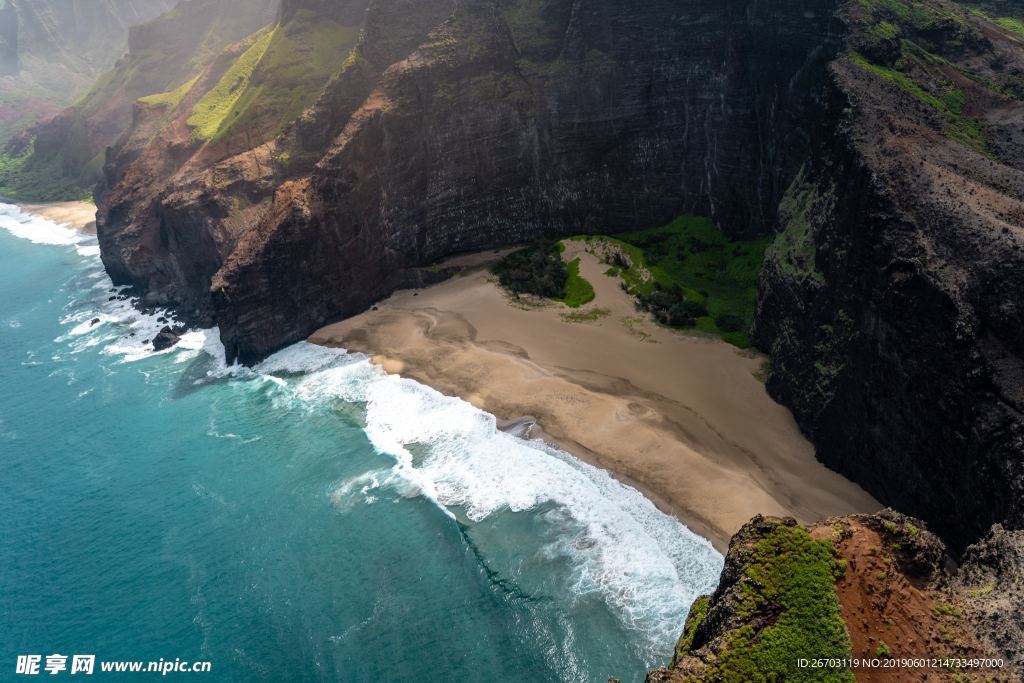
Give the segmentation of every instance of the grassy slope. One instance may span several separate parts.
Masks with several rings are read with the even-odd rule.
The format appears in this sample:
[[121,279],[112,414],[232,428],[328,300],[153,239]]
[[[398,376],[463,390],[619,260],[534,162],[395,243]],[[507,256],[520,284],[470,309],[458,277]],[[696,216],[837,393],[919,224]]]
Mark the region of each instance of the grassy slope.
[[336,74],[358,39],[358,30],[307,12],[300,12],[285,25],[260,32],[251,38],[252,43],[216,85],[194,107],[188,122],[196,139],[214,141],[235,139],[247,145],[258,144],[276,135],[313,103],[331,77]]
[[[173,108],[187,93],[204,67],[222,50],[226,36],[244,35],[252,18],[220,12],[197,30],[195,19],[187,16],[188,7],[180,6],[151,21],[166,26],[158,35],[162,41],[135,48],[101,76],[71,105],[83,119],[90,120],[98,115],[110,126],[110,112],[122,110],[141,94],[147,94],[142,100],[148,104]],[[100,179],[105,154],[103,149],[91,148],[84,134],[56,155],[35,154],[31,144],[24,150],[0,152],[0,193],[18,199],[46,201],[89,198],[94,184]],[[0,90],[0,105],[14,95]],[[27,126],[29,119],[27,115],[19,130]]]
[[[937,111],[945,121],[945,134],[978,152],[990,155],[983,121],[968,114],[966,103],[969,96],[956,83],[957,78],[964,76],[997,94],[1016,99],[1024,98],[1024,79],[1009,73],[997,73],[995,81],[947,60],[939,53],[956,54],[962,47],[983,44],[984,38],[967,19],[969,11],[951,3],[925,2],[911,0],[858,0],[862,19],[860,45],[861,51],[851,50],[850,57],[858,66],[891,83]],[[1012,18],[987,18],[1015,33],[1022,25],[1020,21]],[[887,53],[894,55],[886,64],[868,55]],[[971,12],[984,17],[984,12],[972,7]]]
[[0,150],[0,194],[13,199],[28,201],[90,200],[92,195],[91,181],[98,175],[103,160],[102,155],[94,155],[82,174],[76,178],[64,173],[65,155],[83,155],[91,153],[83,146],[75,149],[67,149],[59,155],[47,158],[33,163],[33,146],[29,145],[21,154],[13,154]]
[[[804,527],[786,525],[776,521],[774,528],[745,551],[748,560],[743,564],[743,578],[738,585],[740,598],[736,611],[744,625],[728,634],[709,680],[738,681],[832,681],[852,683],[854,679],[850,670],[818,670],[797,668],[799,658],[829,658],[842,659],[851,657],[851,645],[840,610],[835,583],[846,567],[834,559],[830,542],[813,540]],[[700,620],[707,611],[706,603],[702,609],[696,604],[680,643],[682,655],[686,651]]]
[[632,265],[627,268],[613,266],[613,272],[621,277],[631,295],[638,296],[649,295],[659,288],[666,291],[679,290],[687,300],[704,306],[708,313],[697,318],[695,328],[721,336],[726,341],[742,348],[750,346],[749,331],[753,321],[757,281],[768,240],[730,240],[706,217],[682,216],[666,226],[619,234],[614,237],[588,236],[579,238],[595,243],[605,242],[616,247],[626,254]]
[[160,107],[168,109],[174,109],[194,86],[200,77],[197,75],[190,80],[185,82],[176,88],[167,92],[159,93],[139,98],[139,102],[146,105],[156,107]]
[[215,86],[204,95],[195,105],[187,122],[197,139],[212,140],[225,125],[235,104],[249,86],[253,74],[278,29],[262,29],[248,40],[248,47],[231,66]]

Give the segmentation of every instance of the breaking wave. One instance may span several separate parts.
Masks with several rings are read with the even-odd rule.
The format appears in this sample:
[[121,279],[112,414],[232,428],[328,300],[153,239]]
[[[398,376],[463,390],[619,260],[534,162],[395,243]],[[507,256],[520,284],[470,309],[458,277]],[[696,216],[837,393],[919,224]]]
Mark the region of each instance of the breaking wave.
[[[169,311],[141,312],[123,290],[113,287],[101,267],[96,239],[0,203],[0,226],[16,236],[41,244],[73,247],[88,265],[79,282],[88,284],[71,301],[61,322],[66,331],[57,339],[76,353],[95,347],[127,364],[166,354],[173,364],[191,363],[204,369],[193,382],[218,381],[270,383],[276,405],[283,409],[312,411],[357,406],[373,448],[395,461],[390,469],[369,471],[338,485],[330,495],[338,509],[375,502],[385,490],[400,497],[425,496],[461,524],[469,527],[506,512],[532,514],[558,531],[536,552],[563,561],[570,567],[569,587],[578,597],[599,596],[624,626],[645,634],[652,653],[663,653],[675,641],[691,601],[715,587],[724,560],[710,543],[658,509],[639,492],[599,470],[541,442],[530,441],[500,430],[493,416],[411,380],[386,374],[362,355],[299,342],[250,369],[226,365],[217,329],[188,331],[176,347],[159,353],[152,349],[151,338],[174,318]],[[243,440],[241,435],[219,432],[211,418],[210,436]]]

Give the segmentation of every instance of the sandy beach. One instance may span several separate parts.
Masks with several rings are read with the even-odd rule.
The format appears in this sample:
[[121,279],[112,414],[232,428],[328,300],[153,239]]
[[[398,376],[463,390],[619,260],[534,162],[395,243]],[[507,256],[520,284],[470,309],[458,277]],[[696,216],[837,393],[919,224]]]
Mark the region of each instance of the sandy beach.
[[371,311],[319,330],[309,341],[367,353],[388,372],[401,374],[463,399],[503,420],[538,423],[530,436],[550,438],[579,457],[611,471],[724,550],[732,534],[754,514],[789,515],[807,523],[831,515],[878,510],[882,506],[858,486],[816,462],[812,445],[801,435],[789,411],[772,401],[757,376],[765,357],[740,350],[717,339],[687,335],[657,325],[636,308],[604,266],[579,243],[569,242],[565,259],[581,258],[581,274],[595,287],[595,301],[575,311],[555,302],[541,305],[516,300],[499,288],[486,270],[480,268],[424,290],[398,292]]
[[11,200],[2,200],[9,203],[16,204],[26,211],[90,234],[96,234],[96,207],[93,203],[85,201],[71,201],[36,203]]

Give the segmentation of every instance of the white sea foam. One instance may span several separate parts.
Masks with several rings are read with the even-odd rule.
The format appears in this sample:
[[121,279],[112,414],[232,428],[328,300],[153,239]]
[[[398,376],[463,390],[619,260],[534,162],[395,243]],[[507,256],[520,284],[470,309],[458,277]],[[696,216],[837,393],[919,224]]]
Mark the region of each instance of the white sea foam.
[[290,399],[307,406],[328,405],[337,401],[366,403],[366,432],[376,449],[397,459],[391,472],[372,472],[340,484],[331,498],[341,508],[351,506],[353,497],[371,503],[376,489],[402,482],[405,495],[416,493],[426,496],[450,513],[457,511],[475,523],[502,511],[528,511],[551,505],[572,522],[571,529],[549,553],[569,558],[575,567],[574,590],[580,595],[599,593],[626,626],[647,633],[662,647],[677,636],[683,614],[695,598],[715,587],[723,560],[710,543],[655,507],[636,490],[619,482],[607,473],[536,441],[527,441],[499,430],[494,417],[459,399],[445,396],[413,381],[384,373],[361,356],[301,343],[272,356],[254,370],[285,382]]
[[[638,492],[601,471],[539,442],[527,441],[497,429],[495,418],[458,399],[446,396],[410,380],[386,374],[363,356],[301,342],[274,355],[251,370],[227,366],[217,330],[189,331],[171,351],[154,352],[150,340],[171,318],[168,312],[141,313],[129,299],[110,299],[94,239],[0,203],[0,226],[17,236],[42,244],[70,246],[97,267],[84,277],[97,280],[91,302],[75,301],[62,322],[68,331],[60,338],[76,353],[102,344],[102,353],[130,363],[164,352],[180,363],[206,356],[208,377],[272,383],[278,404],[290,409],[317,410],[343,403],[365,405],[365,430],[375,449],[396,459],[391,469],[370,472],[336,486],[330,498],[339,509],[374,502],[384,487],[401,496],[426,496],[454,517],[477,523],[503,511],[549,510],[542,516],[559,522],[560,538],[542,552],[569,560],[573,568],[573,590],[580,596],[599,594],[624,624],[648,635],[658,652],[674,641],[687,608],[696,597],[714,588],[724,560],[708,542],[660,511]],[[240,435],[219,432],[211,422],[211,436],[243,440]]]
[[20,238],[29,240],[36,244],[53,245],[88,245],[96,240],[70,227],[21,210],[18,206],[4,203],[0,203],[0,227]]
[[[207,334],[203,331],[186,334],[176,347],[158,352],[153,349],[152,339],[166,324],[175,324],[172,312],[164,310],[142,312],[135,306],[137,302],[122,296],[123,287],[114,288],[99,261],[100,250],[96,238],[67,226],[25,211],[15,205],[0,203],[0,227],[15,236],[42,245],[73,247],[78,255],[94,267],[84,278],[97,281],[89,289],[94,293],[91,300],[75,300],[69,306],[71,310],[60,322],[69,330],[55,341],[69,342],[73,354],[103,344],[102,353],[120,357],[123,362],[135,362],[152,356],[178,352],[195,353],[204,348]],[[111,288],[118,294],[113,298],[109,295]]]

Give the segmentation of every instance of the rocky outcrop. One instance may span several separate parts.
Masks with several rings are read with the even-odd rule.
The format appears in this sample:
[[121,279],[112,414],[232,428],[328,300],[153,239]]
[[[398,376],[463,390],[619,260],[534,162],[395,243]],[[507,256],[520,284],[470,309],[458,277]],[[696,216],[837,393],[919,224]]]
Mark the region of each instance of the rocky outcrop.
[[159,331],[152,341],[153,347],[155,351],[162,351],[170,348],[176,345],[180,340],[180,336],[186,329],[182,326],[177,326],[173,327],[166,325]]
[[768,253],[761,279],[755,341],[773,356],[769,392],[791,408],[825,464],[857,481],[881,501],[924,519],[958,552],[999,522],[1016,529],[1024,526],[1024,158],[1019,126],[1024,119],[1020,73],[1024,73],[1024,51],[1017,35],[947,2],[921,3],[921,15],[902,16],[885,3],[851,4],[849,51],[832,64],[825,107],[811,157],[781,204],[782,231]]
[[[345,62],[359,38],[359,27],[340,23],[335,9],[361,4],[338,0],[330,4],[334,9],[315,11],[323,3],[287,3],[276,22],[219,53],[178,92],[138,101],[133,125],[111,150],[104,170],[106,190],[98,195],[98,235],[105,265],[115,282],[134,285],[144,297],[144,305],[175,305],[182,317],[198,324],[213,324],[210,281],[240,239],[268,212],[276,187],[314,163],[290,129],[275,140],[280,129],[314,103]],[[351,8],[339,15],[365,15]]]
[[1003,653],[1019,672],[1024,671],[1024,581],[1024,532],[1007,530],[997,523],[985,537],[967,548],[960,569],[953,584],[955,590],[970,597],[972,607],[969,617],[980,640],[989,650]]
[[[1024,532],[1007,532],[996,526],[988,538],[969,550],[959,570],[947,557],[947,548],[918,521],[890,510],[876,514],[833,518],[807,528],[794,521],[757,517],[732,539],[718,590],[694,603],[670,666],[648,674],[648,683],[757,680],[904,681],[944,681],[953,673],[962,681],[1017,681],[1024,668],[1020,645],[1020,613],[1024,603],[1022,593]],[[810,662],[830,658],[845,661],[852,657],[880,661],[880,665],[851,668],[844,664],[812,670]],[[948,668],[942,659],[1001,659],[1002,666]],[[896,659],[939,660],[938,665],[884,667],[884,662]]]

